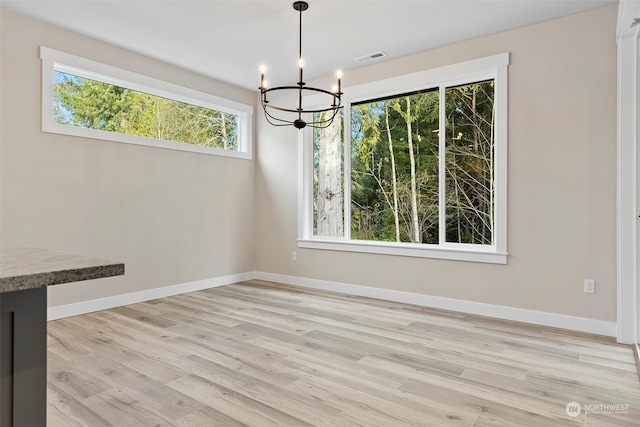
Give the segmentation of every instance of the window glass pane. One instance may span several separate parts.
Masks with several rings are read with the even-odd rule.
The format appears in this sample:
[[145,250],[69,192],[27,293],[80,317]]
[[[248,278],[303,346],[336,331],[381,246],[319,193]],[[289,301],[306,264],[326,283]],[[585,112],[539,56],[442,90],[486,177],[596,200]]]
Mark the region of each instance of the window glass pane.
[[434,90],[409,94],[352,105],[351,188],[351,239],[398,242],[427,243],[438,243],[438,131],[439,119],[438,92]]
[[[313,183],[314,235],[321,236],[344,237],[344,231],[344,141],[343,109],[341,109],[330,126],[320,129],[314,129],[313,146],[313,160],[314,170]],[[322,121],[329,112],[315,113],[314,121]]]
[[97,81],[54,70],[54,121],[60,124],[138,136],[235,151],[238,151],[238,116],[195,105],[177,101]]
[[494,80],[446,88],[446,157],[446,242],[478,244],[493,244],[494,206]]

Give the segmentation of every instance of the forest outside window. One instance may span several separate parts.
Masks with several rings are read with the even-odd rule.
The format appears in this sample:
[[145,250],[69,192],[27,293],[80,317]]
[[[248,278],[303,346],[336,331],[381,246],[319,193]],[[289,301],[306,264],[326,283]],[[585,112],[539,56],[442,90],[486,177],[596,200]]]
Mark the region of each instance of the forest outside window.
[[[418,81],[415,89],[378,97],[362,95],[345,103],[341,114],[329,128],[315,130],[307,135],[312,141],[306,157],[305,187],[300,246],[316,248],[497,263],[506,263],[506,67],[509,59],[506,54],[454,66],[465,71],[461,76],[446,76],[452,69],[441,69],[408,77]],[[402,85],[401,78],[389,83]],[[438,82],[428,82],[430,75]],[[357,88],[364,94],[368,88]]]
[[43,64],[43,131],[165,148],[243,158],[250,158],[250,135],[252,107],[216,97],[211,95],[60,52],[41,47],[41,57]]

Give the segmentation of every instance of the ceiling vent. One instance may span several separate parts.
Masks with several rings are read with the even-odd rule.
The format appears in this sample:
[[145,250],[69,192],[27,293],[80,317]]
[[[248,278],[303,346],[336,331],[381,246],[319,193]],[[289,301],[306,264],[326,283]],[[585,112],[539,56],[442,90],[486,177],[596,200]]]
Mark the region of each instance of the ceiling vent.
[[370,61],[379,59],[387,56],[384,52],[380,51],[362,56],[355,59],[357,62],[362,63],[368,62]]

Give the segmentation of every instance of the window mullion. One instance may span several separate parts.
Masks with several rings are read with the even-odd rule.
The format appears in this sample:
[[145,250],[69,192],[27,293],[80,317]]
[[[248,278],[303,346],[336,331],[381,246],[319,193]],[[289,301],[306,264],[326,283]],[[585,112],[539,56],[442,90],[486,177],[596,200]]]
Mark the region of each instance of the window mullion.
[[446,157],[446,134],[446,105],[445,98],[446,88],[442,84],[439,88],[439,145],[438,150],[439,156],[438,160],[439,192],[439,244],[442,245],[446,243]]
[[298,236],[306,240],[313,235],[313,225],[314,221],[313,214],[313,133],[310,127],[298,133],[298,146],[299,164],[306,165],[310,165],[310,167],[305,166],[299,169],[298,181],[302,183],[303,189],[298,188],[299,201],[299,212],[300,212],[298,224]]
[[343,226],[344,238],[351,241],[351,154],[351,103],[347,102],[343,108],[344,117],[343,156],[344,173],[343,182],[343,192],[344,210]]

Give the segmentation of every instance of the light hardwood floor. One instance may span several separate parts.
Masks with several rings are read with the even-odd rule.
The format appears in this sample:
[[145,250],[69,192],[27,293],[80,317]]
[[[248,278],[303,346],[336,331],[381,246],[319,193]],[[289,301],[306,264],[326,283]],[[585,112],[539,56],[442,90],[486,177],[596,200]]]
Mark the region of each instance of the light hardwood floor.
[[[251,281],[49,322],[48,333],[48,426],[138,426],[395,426],[640,426],[640,384],[631,347],[616,344],[613,339],[426,308],[257,281]],[[567,416],[567,403],[577,401],[583,411],[575,417]]]

